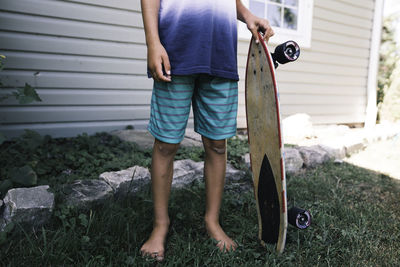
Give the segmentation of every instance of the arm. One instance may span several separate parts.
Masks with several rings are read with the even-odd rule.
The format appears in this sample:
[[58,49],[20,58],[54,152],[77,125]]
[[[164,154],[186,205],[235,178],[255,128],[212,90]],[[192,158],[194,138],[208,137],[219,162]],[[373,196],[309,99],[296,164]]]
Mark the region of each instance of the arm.
[[[160,6],[160,0],[141,0],[142,15],[143,19],[148,54],[147,57],[148,67],[151,74],[154,80],[159,81],[163,81],[167,82],[171,81],[170,74],[171,69],[169,60],[168,55],[165,49],[162,45],[159,38],[158,29],[158,14]],[[163,73],[163,66],[167,74],[166,77]]]
[[267,41],[268,41],[270,37],[274,35],[274,32],[271,27],[268,21],[268,20],[260,18],[254,15],[242,4],[241,0],[236,0],[237,14],[238,21],[239,20],[245,23],[246,23],[247,27],[251,32],[253,36],[257,43],[262,40],[259,40],[257,32],[261,31],[264,35],[263,39]]

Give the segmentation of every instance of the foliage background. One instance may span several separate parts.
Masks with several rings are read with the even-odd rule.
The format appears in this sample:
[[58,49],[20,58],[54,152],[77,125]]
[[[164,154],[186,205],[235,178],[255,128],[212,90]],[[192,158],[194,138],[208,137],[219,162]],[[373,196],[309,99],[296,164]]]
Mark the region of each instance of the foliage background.
[[394,122],[400,120],[400,62],[399,64],[400,56],[400,47],[398,41],[396,41],[396,26],[400,24],[400,14],[394,13],[384,18],[382,33],[382,38],[380,50],[380,60],[378,76],[377,101],[378,109],[378,121],[389,121]]

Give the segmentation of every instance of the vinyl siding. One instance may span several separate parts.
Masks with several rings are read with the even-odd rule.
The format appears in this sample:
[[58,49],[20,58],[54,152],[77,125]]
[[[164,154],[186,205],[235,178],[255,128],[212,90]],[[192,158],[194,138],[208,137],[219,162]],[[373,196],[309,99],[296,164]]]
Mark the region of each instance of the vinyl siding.
[[[367,103],[367,79],[374,9],[374,0],[358,0],[354,1],[346,0],[314,0],[312,35],[311,47],[307,49],[302,49],[300,58],[297,62],[279,67],[277,71],[277,78],[280,95],[282,118],[298,113],[305,113],[310,114],[313,124],[322,124],[359,123],[364,121]],[[244,82],[246,62],[248,47],[248,40],[239,40],[238,53],[239,72],[241,77],[238,122],[239,127],[246,127],[245,103],[244,94]]]
[[146,76],[146,49],[140,7],[140,0],[109,1],[89,0],[70,1],[48,0],[3,0],[0,9],[0,53],[6,55],[6,69],[0,73],[2,83],[6,86],[4,92],[11,92],[13,87],[22,87],[26,82],[35,87],[43,101],[21,106],[11,99],[1,103],[0,110],[0,131],[10,137],[19,135],[25,127],[43,134],[49,134],[55,137],[62,136],[73,136],[83,132],[92,133],[124,128],[128,125],[133,125],[137,128],[144,128],[147,124],[150,110],[149,105],[151,97],[152,81]]
[[[124,128],[128,125],[133,125],[137,128],[145,128],[149,119],[152,81],[146,77],[146,48],[139,0],[2,0],[0,7],[0,53],[6,55],[6,69],[0,72],[0,78],[6,87],[4,92],[12,92],[14,87],[22,87],[26,82],[35,87],[43,101],[21,106],[13,99],[0,103],[0,131],[11,137],[20,135],[26,127],[55,137],[64,136],[74,136],[83,132],[92,133]],[[368,67],[374,4],[374,0],[314,0],[314,12],[311,49],[303,49],[298,62],[280,67],[277,73],[283,117],[300,112],[310,113],[313,123],[350,123],[363,122],[365,117]],[[245,128],[244,76],[249,40],[238,40],[238,57],[240,80],[240,89],[238,123],[239,128]]]

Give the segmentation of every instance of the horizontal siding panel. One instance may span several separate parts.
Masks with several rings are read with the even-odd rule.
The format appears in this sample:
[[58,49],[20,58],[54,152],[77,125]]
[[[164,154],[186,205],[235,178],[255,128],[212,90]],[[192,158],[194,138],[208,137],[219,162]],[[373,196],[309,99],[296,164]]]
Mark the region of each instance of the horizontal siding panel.
[[315,18],[329,21],[339,24],[349,25],[355,27],[368,30],[370,31],[372,27],[372,22],[371,18],[360,18],[345,14],[340,13],[325,9],[324,7],[319,7],[317,6],[314,8]]
[[51,88],[75,88],[80,89],[84,88],[88,89],[92,88],[99,89],[107,88],[120,89],[152,89],[152,79],[147,78],[147,76],[124,75],[110,74],[100,74],[78,73],[47,72],[40,72],[38,73],[30,71],[9,71],[5,70],[0,73],[0,77],[5,87],[17,86],[16,87],[24,86],[25,82],[29,83],[32,87]]
[[[373,17],[373,9],[368,8],[368,6],[357,5],[357,6],[335,0],[315,0],[314,2],[314,6],[334,11],[335,12],[349,15],[355,17],[361,18],[370,19]],[[372,2],[372,0],[358,0],[358,2],[363,3],[365,2],[368,3]]]
[[[33,106],[56,105],[98,105],[99,102],[103,105],[137,105],[150,104],[152,91],[150,90],[117,90],[115,89],[111,90],[89,89],[90,90],[82,89],[45,89],[37,88],[36,90],[43,102],[34,102],[29,105]],[[14,98],[10,98],[1,102],[0,106],[11,105],[18,105],[18,102]],[[1,90],[2,94],[10,93],[16,89],[5,88]]]
[[140,0],[111,0],[113,1],[107,0],[61,0],[61,1],[73,3],[84,3],[90,5],[97,6],[101,6],[115,9],[119,9],[135,11],[141,12]]
[[[349,123],[347,124],[363,122],[365,120],[365,116],[364,113],[357,114],[353,113],[350,114],[346,114],[344,115],[338,114],[330,115],[332,114],[326,115],[317,115],[315,114],[311,116],[311,121],[314,125],[333,124],[344,124]],[[243,116],[239,116],[238,119],[238,128],[246,128],[247,126],[246,118],[245,113]],[[291,113],[286,113],[283,109],[281,116],[282,120],[294,114],[298,113],[302,113],[302,109],[300,107],[298,111],[299,112]]]
[[80,72],[106,73],[125,74],[137,74],[146,75],[147,62],[144,60],[116,59],[96,57],[61,55],[48,54],[30,53],[8,52],[4,55],[7,57],[5,62],[7,69],[18,69],[42,71],[57,71]]
[[346,47],[365,48],[369,48],[370,43],[370,39],[360,38],[352,36],[342,35],[338,33],[330,32],[329,32],[324,29],[315,28],[314,30],[313,28],[313,40],[335,44],[342,45],[344,50]]
[[23,33],[7,32],[0,32],[0,49],[5,50],[49,53],[60,54],[82,55],[87,56],[114,57],[119,58],[142,59],[146,59],[147,49],[144,44],[138,44],[118,43],[110,41],[104,41],[80,39],[65,37],[58,37]]
[[364,114],[365,110],[365,105],[345,105],[341,104],[323,105],[285,105],[281,104],[281,112],[286,115],[288,114],[305,113],[309,114],[310,116],[319,115],[333,115],[358,114]]
[[360,28],[356,26],[345,25],[321,19],[315,19],[313,22],[313,29],[317,29],[319,30],[337,34],[349,36],[353,38],[357,38],[369,40],[370,34],[371,33],[369,29],[366,29]]
[[331,53],[325,52],[315,52],[306,50],[302,50],[300,58],[301,57],[299,60],[300,63],[303,59],[306,62],[312,62],[325,64],[329,64],[341,66],[351,66],[356,67],[367,68],[368,64],[368,58],[361,58],[345,56],[336,55]]
[[89,39],[104,40],[135,43],[144,43],[145,41],[144,33],[143,29],[131,28],[119,26],[103,25],[95,23],[83,22],[60,19],[10,13],[4,12],[0,12],[0,30],[14,31],[19,32],[37,33],[40,28],[40,34],[71,37]]
[[313,43],[312,51],[314,52],[318,52],[328,54],[344,56],[348,58],[364,59],[364,60],[369,57],[369,48],[367,47],[359,48],[361,47],[354,47],[348,46],[344,47],[341,45],[325,42],[315,40]]
[[355,96],[361,97],[366,96],[366,92],[365,87],[359,86],[346,86],[324,85],[307,84],[289,83],[278,83],[279,91],[286,94],[290,93],[297,94],[304,94],[309,95],[313,94],[317,94],[326,95],[327,99],[332,95]]
[[109,24],[133,27],[143,27],[141,13],[118,9],[112,9],[104,7],[92,6],[82,4],[51,0],[3,0],[0,9],[13,12],[44,16],[61,18],[65,19],[82,21],[95,22],[102,24]]
[[[290,83],[313,84],[325,85],[348,86],[366,86],[366,77],[346,76],[336,76],[321,74],[316,75],[313,73],[305,72],[303,73],[295,71],[295,72],[290,71],[286,71],[281,73],[277,77],[278,83],[283,83],[281,82]],[[238,68],[241,69],[241,73],[244,73],[246,71],[244,69]]]
[[340,103],[344,105],[344,104],[352,106],[364,106],[367,104],[366,97],[362,96],[350,96],[332,95],[328,97],[325,95],[319,95],[289,94],[284,94],[280,93],[280,101],[282,105],[327,105],[327,106],[332,105],[336,105],[336,103]]
[[311,122],[315,125],[332,124],[350,124],[364,122],[365,120],[365,115],[363,114],[348,114],[344,115],[326,116],[315,115],[311,118]]
[[[366,96],[362,95],[361,96],[357,95],[350,96],[334,95],[326,96],[328,95],[321,95],[315,94],[311,95],[301,94],[294,94],[284,93],[280,92],[280,104],[283,105],[325,105],[329,106],[336,105],[341,104],[339,105],[344,105],[344,104],[353,106],[355,105],[359,106],[366,105],[367,101]],[[240,106],[245,106],[245,96],[239,97],[238,102]]]
[[54,122],[88,121],[120,120],[133,120],[148,119],[150,114],[150,106],[125,106],[119,105],[117,106],[59,106],[61,107],[53,106],[34,106],[0,107],[0,119],[2,123],[31,123]]
[[[341,66],[348,66],[361,67],[366,68],[368,65],[368,57],[369,53],[367,48],[351,48],[347,51],[343,51],[348,48],[341,45],[332,44],[325,42],[315,41],[316,45],[314,50],[314,44],[312,49],[302,49],[298,61],[292,64],[299,65],[302,62],[306,62],[327,64]],[[247,51],[248,43],[243,42],[239,42],[238,62],[239,66],[245,66],[247,61]],[[364,55],[363,57],[356,56],[360,54],[360,53]],[[357,55],[352,54],[348,51],[354,52]],[[269,50],[274,51],[273,46]],[[356,51],[361,50],[358,52]]]
[[[304,63],[305,64],[309,63],[318,65],[319,64],[331,67],[345,67],[363,69],[365,70],[368,66],[368,58],[357,58],[346,56],[335,55],[328,52],[316,52],[307,50],[303,50],[300,55],[299,59],[296,62],[288,64],[284,66],[279,67],[277,71],[278,73],[289,67],[291,68],[294,65],[300,66]],[[245,68],[247,61],[247,55],[238,55],[238,66]],[[316,73],[320,72],[324,72],[325,70],[321,70],[321,68],[315,67],[313,72]]]
[[[330,74],[336,76],[340,75],[347,76],[359,76],[366,77],[368,72],[367,68],[363,67],[345,66],[315,62],[305,61],[301,56],[298,61],[290,64],[289,63],[278,68],[277,73],[278,77],[280,73],[284,73],[287,71],[294,71],[315,73],[326,74]],[[239,67],[245,68],[246,64],[246,56],[240,56],[238,63]]]
[[343,66],[329,65],[325,65],[321,63],[302,62],[302,64],[288,64],[281,67],[282,72],[277,71],[277,76],[279,76],[281,72],[283,74],[287,71],[296,72],[304,72],[315,73],[334,76],[339,77],[345,76],[362,77],[366,79],[368,70],[363,68],[351,67]]
[[0,125],[0,131],[8,137],[17,137],[22,133],[24,129],[28,129],[33,130],[37,132],[42,135],[50,134],[53,138],[64,137],[74,137],[85,132],[90,135],[94,134],[98,132],[111,131],[118,129],[125,129],[127,125],[134,125],[135,129],[145,129],[148,123],[148,120],[115,120],[113,121],[76,122],[64,123],[47,123],[25,124],[16,124]]
[[374,1],[372,0],[337,0],[339,1],[349,5],[351,5],[362,8],[366,9],[373,10],[375,6],[374,5]]

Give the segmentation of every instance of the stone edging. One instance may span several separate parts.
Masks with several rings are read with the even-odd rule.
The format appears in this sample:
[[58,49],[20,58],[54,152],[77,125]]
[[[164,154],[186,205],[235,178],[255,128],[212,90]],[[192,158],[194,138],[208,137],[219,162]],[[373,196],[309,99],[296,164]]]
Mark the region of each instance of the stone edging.
[[[340,161],[344,158],[364,148],[369,144],[377,141],[392,138],[400,133],[400,126],[398,127],[386,128],[382,127],[376,131],[364,131],[350,132],[346,130],[347,134],[337,136],[333,139],[320,139],[318,144],[313,144],[311,138],[302,143],[312,144],[303,146],[297,145],[285,147],[284,152],[286,172],[291,175],[305,169],[311,168],[330,160]],[[78,180],[71,184],[62,185],[60,196],[61,203],[81,209],[89,209],[113,199],[133,195],[150,182],[150,171],[142,166],[135,166],[124,170],[113,172],[107,172],[100,174],[98,180]],[[4,199],[0,201],[0,232],[7,231],[7,226],[11,223],[17,223],[31,227],[37,227],[46,223],[51,216],[55,206],[54,194],[49,191],[49,185],[27,188],[14,188],[9,190]],[[192,183],[203,178],[203,163],[188,159],[175,161],[174,168],[174,175],[172,187],[179,188]],[[242,181],[245,176],[245,172],[234,168],[228,164],[227,169],[227,186],[236,185],[243,185]],[[201,144],[196,134],[190,133],[188,146],[197,146]],[[250,158],[248,154],[242,157],[249,168],[250,166]],[[252,184],[247,182],[243,190],[249,190]],[[141,138],[149,138],[146,134]],[[243,135],[236,138],[244,139]]]

